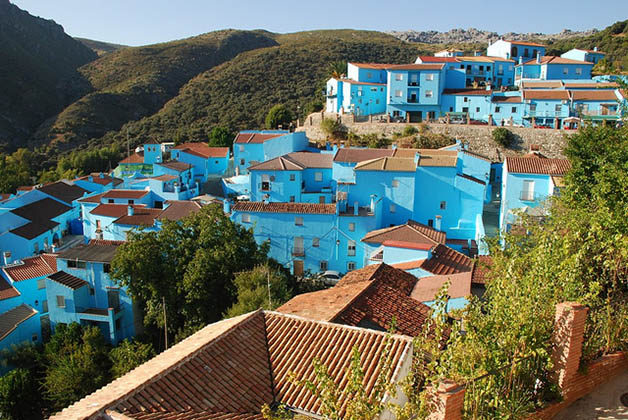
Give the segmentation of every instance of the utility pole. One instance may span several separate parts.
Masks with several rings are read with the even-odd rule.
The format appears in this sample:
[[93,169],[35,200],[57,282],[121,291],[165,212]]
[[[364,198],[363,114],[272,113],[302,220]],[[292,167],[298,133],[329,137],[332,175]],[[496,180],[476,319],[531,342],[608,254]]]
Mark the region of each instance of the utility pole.
[[165,350],[169,349],[168,348],[168,342],[167,325],[166,308],[165,297],[166,296],[162,297],[163,308],[164,328],[165,346]]

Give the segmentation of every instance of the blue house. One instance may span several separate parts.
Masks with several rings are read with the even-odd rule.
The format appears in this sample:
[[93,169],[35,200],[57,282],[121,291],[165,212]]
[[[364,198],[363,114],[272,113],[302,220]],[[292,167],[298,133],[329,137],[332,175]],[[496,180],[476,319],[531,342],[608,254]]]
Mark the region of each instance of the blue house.
[[595,90],[571,90],[570,93],[573,110],[573,115],[594,122],[615,121],[621,118],[623,114],[623,107],[621,106],[626,100],[619,88],[615,90],[597,89]]
[[358,116],[377,114],[383,114],[386,110],[386,83],[378,83],[362,82],[349,79],[339,79],[331,78],[326,85],[326,112],[335,113],[349,113]]
[[570,96],[569,91],[563,90],[545,90],[535,89],[533,90],[523,90],[523,99],[525,103],[523,109],[523,118],[525,126],[559,128],[563,126],[564,119],[570,117]]
[[493,124],[501,126],[507,125],[512,126],[518,126],[523,125],[524,103],[522,96],[520,92],[505,92],[503,93],[495,93],[491,96],[490,113]]
[[109,276],[110,266],[116,251],[121,242],[101,241],[91,241],[87,244],[81,244],[60,253],[57,257],[58,271],[46,277],[46,291],[49,307],[50,323],[53,329],[61,323],[76,322],[80,324],[99,327],[108,342],[115,344],[126,338],[130,338],[142,331],[142,321],[125,289],[112,281]]
[[332,180],[332,163],[333,155],[329,153],[295,152],[249,167],[251,187],[250,201],[295,202],[332,203],[332,196],[335,189]]
[[73,184],[91,193],[100,193],[117,187],[124,182],[122,179],[109,176],[101,172],[99,173],[94,173],[72,180]]
[[209,147],[206,143],[198,142],[187,142],[174,147],[171,151],[171,159],[177,161],[193,165],[195,176],[200,182],[205,182],[210,175],[222,175],[227,171],[229,164],[229,148],[223,147]]
[[593,50],[591,50],[574,48],[562,54],[561,57],[573,60],[589,62],[595,64],[604,59],[606,54],[598,50],[595,46]]
[[241,131],[236,137],[234,141],[233,150],[234,162],[236,170],[236,175],[246,175],[250,166],[293,152],[306,150],[309,142],[304,132],[291,132],[283,130],[264,130],[262,131]]
[[353,148],[339,148],[334,155],[332,165],[332,177],[336,182],[338,186],[338,190],[348,192],[347,186],[355,183],[355,175],[354,168],[358,163],[369,160],[394,155],[394,149]]
[[452,116],[451,115],[463,113],[471,120],[488,122],[491,112],[491,103],[492,91],[484,89],[444,89],[442,99],[442,106],[443,114]]
[[536,153],[532,153],[522,157],[506,157],[503,167],[500,218],[500,230],[508,232],[517,221],[519,212],[524,212],[531,216],[541,217],[546,214],[546,209],[542,206],[547,198],[555,193],[564,183],[563,178],[570,168],[570,162],[566,159],[550,159]]
[[435,120],[440,114],[441,96],[445,86],[445,64],[420,64],[398,65],[387,67],[388,79],[387,88],[388,92],[387,105],[387,112],[391,117],[411,122],[419,122],[423,120]]
[[489,45],[487,49],[487,55],[493,57],[500,57],[506,59],[512,59],[518,62],[522,59],[524,61],[534,59],[539,56],[542,57],[545,55],[546,48],[544,45],[530,42],[506,40],[500,39]]
[[515,78],[518,83],[525,79],[540,80],[590,79],[593,63],[552,56],[543,56],[529,61],[518,64],[515,69]]
[[40,326],[40,322],[37,311],[31,307],[25,304],[20,304],[0,314],[0,349],[7,349],[14,345],[18,345],[24,343],[36,343],[41,341]]

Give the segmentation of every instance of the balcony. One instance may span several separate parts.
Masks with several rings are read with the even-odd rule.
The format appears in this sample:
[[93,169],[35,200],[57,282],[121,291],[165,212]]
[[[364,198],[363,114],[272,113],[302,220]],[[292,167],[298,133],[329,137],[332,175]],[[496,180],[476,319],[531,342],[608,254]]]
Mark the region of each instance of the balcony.
[[419,82],[417,81],[409,81],[408,84],[408,86],[417,87],[419,86]]
[[531,110],[526,112],[526,114],[523,118],[540,117],[549,117],[553,118],[558,117],[564,117],[564,115],[562,115],[562,111],[556,112],[558,111],[533,111]]
[[293,247],[292,252],[292,256],[299,257],[305,257],[305,251],[304,247]]

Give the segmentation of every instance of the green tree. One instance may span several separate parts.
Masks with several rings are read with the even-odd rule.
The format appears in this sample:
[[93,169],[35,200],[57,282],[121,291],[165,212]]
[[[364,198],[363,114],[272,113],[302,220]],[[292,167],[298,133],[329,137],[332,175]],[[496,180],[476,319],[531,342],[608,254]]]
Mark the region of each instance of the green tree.
[[327,67],[327,71],[328,77],[338,79],[342,78],[346,75],[347,65],[347,61],[336,61],[329,63]]
[[136,341],[123,340],[108,353],[112,364],[111,371],[112,378],[117,378],[132,370],[136,367],[151,359],[155,354],[153,347],[149,344]]
[[289,126],[293,119],[292,113],[285,104],[277,104],[270,109],[266,117],[265,123],[268,129],[276,129],[280,126],[285,129]]
[[325,133],[327,137],[335,137],[343,128],[342,124],[336,119],[332,118],[323,118],[320,124],[321,130]]
[[291,296],[289,288],[289,275],[285,269],[280,271],[278,268],[273,268],[268,264],[257,266],[251,270],[245,271],[237,274],[234,280],[237,293],[237,300],[235,304],[228,309],[226,317],[232,317],[253,311],[260,308],[272,310],[290,299]]
[[500,145],[507,148],[511,145],[514,140],[514,136],[512,132],[506,128],[502,127],[497,127],[492,132],[492,137],[495,142]]
[[228,127],[222,126],[216,126],[209,132],[209,147],[227,147],[231,148],[234,140],[234,134]]
[[304,111],[305,116],[306,116],[313,113],[322,111],[324,107],[324,105],[322,101],[316,99],[311,101],[305,106]]
[[30,370],[19,368],[11,371],[0,377],[0,417],[4,419],[15,420],[23,420],[35,418],[41,416],[38,398],[36,398],[39,392],[36,380]]
[[169,334],[173,335],[180,331],[192,331],[196,328],[220,320],[224,312],[235,302],[236,290],[234,283],[235,273],[250,269],[267,260],[267,246],[258,247],[251,231],[231,221],[218,205],[210,205],[195,214],[176,222],[165,222],[160,232],[146,232],[140,231],[130,234],[128,242],[119,247],[112,263],[111,277],[119,284],[126,287],[133,298],[143,307],[145,325],[154,329],[162,329],[164,325],[163,302],[166,302],[166,316]]

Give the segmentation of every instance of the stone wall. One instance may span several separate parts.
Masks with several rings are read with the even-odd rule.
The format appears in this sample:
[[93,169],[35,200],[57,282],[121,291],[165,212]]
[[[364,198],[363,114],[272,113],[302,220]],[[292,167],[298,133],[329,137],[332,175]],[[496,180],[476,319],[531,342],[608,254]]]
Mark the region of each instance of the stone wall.
[[[541,146],[541,151],[545,156],[560,158],[564,157],[562,152],[566,144],[566,135],[570,135],[570,131],[547,129],[507,127],[517,137],[514,145],[507,149],[497,145],[491,137],[491,131],[497,127],[469,125],[431,123],[428,128],[433,132],[445,134],[460,140],[468,142],[471,151],[484,155],[495,161],[503,161],[505,156],[515,156],[527,152],[532,144]],[[393,132],[401,132],[407,124],[403,123],[364,122],[353,123],[351,115],[342,115],[330,114],[325,117],[340,118],[343,125],[349,130],[357,134],[378,133],[391,139]],[[303,126],[296,130],[305,131],[310,140],[323,141],[327,138],[320,128],[321,114],[317,113],[307,117]]]

